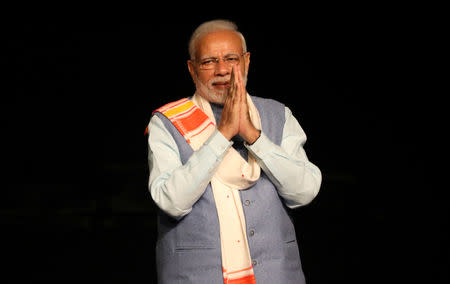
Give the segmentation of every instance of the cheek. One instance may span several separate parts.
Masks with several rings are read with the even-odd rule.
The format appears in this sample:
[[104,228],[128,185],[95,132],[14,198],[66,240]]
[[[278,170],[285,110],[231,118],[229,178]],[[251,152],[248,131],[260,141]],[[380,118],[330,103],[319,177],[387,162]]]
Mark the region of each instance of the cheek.
[[213,77],[209,74],[207,74],[203,72],[203,73],[198,74],[198,80],[202,83],[206,85],[207,85],[208,81],[210,81],[212,78]]

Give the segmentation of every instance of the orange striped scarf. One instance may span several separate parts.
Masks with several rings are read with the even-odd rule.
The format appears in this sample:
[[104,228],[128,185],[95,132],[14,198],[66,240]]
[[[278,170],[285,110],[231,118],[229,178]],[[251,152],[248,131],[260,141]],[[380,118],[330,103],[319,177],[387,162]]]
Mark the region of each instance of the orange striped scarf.
[[[256,283],[246,234],[245,218],[238,190],[244,190],[253,185],[259,177],[261,169],[249,152],[248,162],[244,160],[234,148],[229,148],[211,181],[216,206],[219,219],[224,283],[235,284],[235,283],[244,284]],[[195,94],[191,101],[185,98],[168,104],[156,110],[168,118],[195,151],[199,149],[215,130],[215,119],[208,101]],[[258,112],[248,94],[247,99],[250,111],[250,117],[256,128],[261,129],[261,124]]]

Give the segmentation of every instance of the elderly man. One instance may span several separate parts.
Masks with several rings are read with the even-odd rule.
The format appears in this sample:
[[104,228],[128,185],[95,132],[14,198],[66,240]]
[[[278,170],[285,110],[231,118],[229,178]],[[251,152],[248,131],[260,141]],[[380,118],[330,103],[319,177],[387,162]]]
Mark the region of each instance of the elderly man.
[[160,210],[158,218],[158,239],[156,248],[158,281],[164,283],[304,283],[295,230],[289,214],[290,210],[308,204],[318,193],[321,182],[321,171],[308,160],[303,148],[306,138],[305,134],[289,109],[275,100],[250,96],[246,91],[247,74],[249,69],[250,57],[244,38],[233,22],[216,20],[201,24],[194,32],[189,43],[190,58],[188,68],[196,87],[195,95],[165,105],[155,110],[148,126],[149,160],[150,175],[149,188],[152,198]]

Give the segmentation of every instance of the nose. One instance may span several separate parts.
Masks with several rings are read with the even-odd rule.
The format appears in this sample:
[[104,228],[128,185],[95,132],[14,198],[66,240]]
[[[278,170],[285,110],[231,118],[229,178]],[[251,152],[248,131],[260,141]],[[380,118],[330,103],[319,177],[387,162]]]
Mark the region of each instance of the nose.
[[230,74],[231,70],[230,66],[227,64],[222,60],[218,60],[215,67],[215,75],[218,76],[226,76]]

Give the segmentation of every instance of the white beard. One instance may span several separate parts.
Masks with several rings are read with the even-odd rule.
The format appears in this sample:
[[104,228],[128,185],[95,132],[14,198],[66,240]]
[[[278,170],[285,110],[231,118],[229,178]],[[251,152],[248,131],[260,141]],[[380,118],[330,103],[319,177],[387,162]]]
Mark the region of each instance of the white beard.
[[[195,81],[196,89],[197,93],[208,101],[214,103],[218,104],[223,105],[228,94],[228,89],[218,90],[213,87],[213,83],[217,81],[228,81],[230,80],[230,76],[225,77],[218,79],[220,78],[214,78],[209,81],[205,84],[200,81],[196,75]],[[243,79],[244,81],[244,86],[246,86],[247,82],[247,75],[245,75]]]

